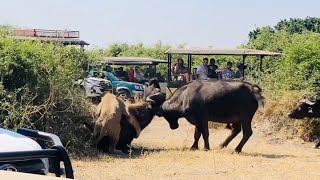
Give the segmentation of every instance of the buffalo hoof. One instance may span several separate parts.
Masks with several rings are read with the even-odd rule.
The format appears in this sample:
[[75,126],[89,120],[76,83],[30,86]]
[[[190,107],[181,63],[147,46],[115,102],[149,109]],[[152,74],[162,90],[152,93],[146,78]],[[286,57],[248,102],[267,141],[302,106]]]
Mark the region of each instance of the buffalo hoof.
[[235,151],[233,151],[237,154],[240,154],[241,152],[241,150],[235,149]]
[[220,144],[219,147],[221,149],[223,149],[227,147],[226,145],[222,144]]
[[120,150],[117,150],[115,149],[113,150],[109,150],[109,154],[121,154],[124,153]]
[[199,147],[193,146],[189,149],[192,150],[199,150]]

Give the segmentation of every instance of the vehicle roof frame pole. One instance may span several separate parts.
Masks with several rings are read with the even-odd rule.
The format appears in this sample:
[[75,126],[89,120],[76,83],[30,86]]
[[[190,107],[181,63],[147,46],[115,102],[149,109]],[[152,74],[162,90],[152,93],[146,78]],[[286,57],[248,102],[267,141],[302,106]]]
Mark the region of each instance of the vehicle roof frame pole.
[[192,63],[192,55],[190,54],[188,54],[188,68],[191,69]]
[[[244,67],[245,63],[245,60],[247,56],[248,55],[243,55],[242,62]],[[245,77],[245,69],[243,67],[242,75],[244,79]]]
[[167,56],[168,60],[168,64],[167,75],[168,82],[171,82],[171,60],[172,56],[169,52]]
[[263,67],[262,66],[263,62],[263,58],[266,57],[264,55],[260,55],[259,58],[260,63],[259,61],[259,67],[260,71],[263,71]]

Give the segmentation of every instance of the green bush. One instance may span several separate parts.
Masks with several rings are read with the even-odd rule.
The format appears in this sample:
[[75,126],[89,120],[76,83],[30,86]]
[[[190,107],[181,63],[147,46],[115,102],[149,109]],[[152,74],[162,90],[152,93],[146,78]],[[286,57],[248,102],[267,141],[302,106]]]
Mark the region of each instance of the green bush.
[[[301,20],[297,20],[291,19],[290,22],[282,21],[274,28],[269,26],[258,28],[249,34],[250,38],[248,44],[241,47],[282,52],[283,56],[279,58],[273,58],[264,59],[264,71],[252,70],[249,74],[249,79],[255,80],[264,89],[269,105],[260,117],[268,122],[272,122],[275,132],[289,129],[293,132],[300,133],[300,137],[311,140],[311,136],[319,136],[319,130],[320,128],[318,119],[312,120],[308,120],[302,121],[289,119],[286,114],[290,111],[303,96],[309,97],[320,94],[319,82],[320,58],[320,35],[318,31],[313,32],[308,30],[311,26],[308,17],[305,21],[308,28],[301,26]],[[252,78],[259,73],[259,79]],[[292,91],[299,95],[292,96]],[[282,100],[286,101],[281,104],[278,102]],[[299,121],[299,126],[293,126]],[[318,20],[314,26],[318,27]],[[252,62],[249,59],[249,66]]]
[[[74,138],[74,133],[80,129],[86,131],[83,127],[83,121],[92,121],[91,111],[82,94],[78,92],[78,88],[75,88],[74,81],[83,76],[84,71],[81,67],[96,56],[94,52],[88,53],[79,48],[73,47],[66,47],[60,44],[47,43],[43,43],[36,41],[23,41],[15,39],[5,34],[0,37],[0,120],[0,125],[10,129],[15,129],[21,127],[33,128],[49,132],[54,132],[61,137],[64,144],[68,144],[68,149],[76,149],[87,141],[78,142],[82,137]],[[57,104],[64,106],[71,105],[62,111],[61,108],[56,106]],[[72,103],[69,101],[64,104],[65,100],[71,100]],[[86,135],[90,135],[89,131]],[[67,134],[73,136],[66,136]]]

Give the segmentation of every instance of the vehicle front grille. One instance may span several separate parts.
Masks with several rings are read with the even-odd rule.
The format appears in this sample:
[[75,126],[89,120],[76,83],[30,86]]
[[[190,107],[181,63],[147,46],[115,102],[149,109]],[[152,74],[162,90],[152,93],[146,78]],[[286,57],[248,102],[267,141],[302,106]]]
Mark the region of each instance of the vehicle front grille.
[[112,85],[109,83],[104,82],[106,81],[101,81],[99,82],[100,90],[103,92],[107,90],[111,90],[112,89]]

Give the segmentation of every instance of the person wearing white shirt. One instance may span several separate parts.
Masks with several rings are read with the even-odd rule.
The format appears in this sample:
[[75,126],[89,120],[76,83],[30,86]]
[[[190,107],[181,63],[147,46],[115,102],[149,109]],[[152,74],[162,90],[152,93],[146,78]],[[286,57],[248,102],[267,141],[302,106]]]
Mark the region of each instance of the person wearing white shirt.
[[208,58],[203,58],[203,64],[197,67],[196,74],[198,75],[198,79],[204,80],[209,79],[211,78],[208,78]]

